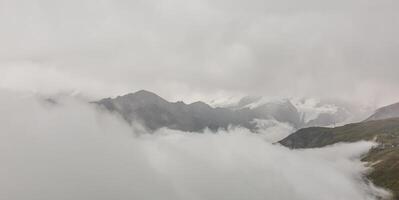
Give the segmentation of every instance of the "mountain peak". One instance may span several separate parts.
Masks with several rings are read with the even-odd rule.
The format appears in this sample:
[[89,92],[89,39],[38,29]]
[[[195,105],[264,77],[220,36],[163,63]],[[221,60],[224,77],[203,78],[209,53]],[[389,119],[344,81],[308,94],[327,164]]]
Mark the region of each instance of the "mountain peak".
[[377,109],[375,113],[367,119],[365,120],[367,121],[378,120],[391,118],[395,118],[399,117],[399,102],[397,103],[396,103]]
[[138,99],[163,99],[163,98],[152,92],[145,90],[140,90],[138,91],[133,93],[125,94],[127,95],[117,97],[117,98],[121,98]]
[[127,95],[142,96],[155,96],[159,97],[158,95],[152,92],[145,90],[140,90],[134,93],[129,94]]
[[127,104],[131,105],[135,104],[136,105],[140,105],[159,104],[166,104],[169,102],[164,99],[156,94],[145,90],[140,90],[134,93],[130,93],[122,96],[119,96],[112,100],[115,100],[115,102],[125,102],[122,104]]

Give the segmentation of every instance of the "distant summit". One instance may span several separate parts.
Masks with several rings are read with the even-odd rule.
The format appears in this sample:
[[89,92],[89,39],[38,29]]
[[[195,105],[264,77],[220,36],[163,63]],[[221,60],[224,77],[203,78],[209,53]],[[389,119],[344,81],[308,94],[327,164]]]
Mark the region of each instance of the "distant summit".
[[[94,102],[112,112],[119,114],[129,123],[138,122],[142,124],[148,129],[153,131],[163,127],[179,130],[193,132],[201,132],[207,128],[211,130],[226,129],[231,126],[244,127],[256,132],[257,126],[255,119],[271,119],[290,124],[293,127],[298,128],[303,126],[297,110],[293,104],[289,101],[279,102],[271,102],[254,107],[228,108],[213,107],[205,103],[200,101],[188,104],[181,101],[177,102],[169,102],[156,94],[145,90],[140,91],[113,98],[107,98]],[[260,99],[260,97],[251,99],[249,98],[241,100],[241,104],[244,105],[251,103]]]
[[138,91],[114,98],[107,98],[94,102],[112,112],[119,114],[129,123],[138,122],[144,125],[148,129],[153,131],[163,127],[179,130],[193,132],[201,132],[207,128],[213,130],[226,129],[230,126],[244,127],[256,132],[258,128],[258,124],[259,120],[275,120],[289,125],[295,129],[312,126],[327,126],[347,120],[351,112],[347,106],[339,106],[306,100],[302,101],[295,101],[291,99],[267,99],[260,97],[245,97],[237,101],[237,104],[226,107],[213,107],[205,103],[200,101],[188,104],[181,101],[175,102],[169,102],[156,94],[145,90]]
[[119,96],[114,100],[121,101],[133,101],[137,102],[138,101],[142,103],[167,103],[167,101],[156,94],[145,90],[141,90],[134,93],[130,93],[123,96]]
[[245,108],[248,108],[258,113],[262,116],[268,115],[270,117],[277,119],[278,121],[289,122],[297,128],[316,126],[334,126],[361,121],[372,113],[373,109],[367,106],[354,103],[331,99],[303,98],[284,98],[253,96],[246,96],[240,99],[230,98],[225,101],[227,102],[213,100],[220,105],[230,109],[237,110]]
[[207,128],[215,131],[219,129],[226,129],[230,126],[239,126],[254,130],[256,126],[250,122],[256,117],[254,116],[243,114],[239,111],[235,111],[225,108],[214,108],[203,102],[195,102],[191,104],[187,104],[181,101],[177,102],[169,102],[155,94],[151,92],[143,90],[114,98],[108,98],[95,102],[112,112],[119,113],[128,123],[137,122],[142,124],[148,129],[153,131],[163,127],[190,132],[200,132]]
[[393,104],[377,109],[373,115],[372,115],[368,118],[365,120],[368,121],[379,120],[393,118],[398,118],[399,116],[399,102],[394,104]]
[[140,90],[134,93],[130,93],[126,95],[120,97],[135,98],[141,99],[139,98],[146,99],[162,99],[161,97],[154,93],[146,90]]

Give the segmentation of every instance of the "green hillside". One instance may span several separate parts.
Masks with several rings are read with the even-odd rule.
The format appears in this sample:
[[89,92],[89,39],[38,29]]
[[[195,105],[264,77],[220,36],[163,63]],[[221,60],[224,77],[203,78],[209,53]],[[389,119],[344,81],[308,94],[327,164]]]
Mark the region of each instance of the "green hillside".
[[363,159],[364,161],[368,161],[374,169],[368,176],[376,185],[390,189],[394,195],[394,199],[399,199],[399,118],[392,119],[388,119],[375,121],[369,121],[342,126],[334,128],[328,128],[316,127],[301,129],[281,141],[279,143],[290,148],[312,148],[325,146],[340,142],[354,142],[362,140],[374,140],[380,144],[378,146],[370,150],[368,154]]

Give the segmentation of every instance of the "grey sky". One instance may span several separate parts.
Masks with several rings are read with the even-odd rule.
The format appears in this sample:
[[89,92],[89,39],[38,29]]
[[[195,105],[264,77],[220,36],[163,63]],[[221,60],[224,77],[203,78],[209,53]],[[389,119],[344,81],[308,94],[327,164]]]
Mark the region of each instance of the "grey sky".
[[44,0],[0,0],[0,87],[5,88],[49,93],[76,91],[95,98],[124,93],[141,89],[151,90],[171,100],[182,99],[188,100],[197,99],[207,100],[224,96],[251,94],[271,96],[309,96],[341,98],[383,104],[399,101],[399,37],[399,2],[395,0],[331,0],[327,1],[313,0],[274,0],[231,1],[223,0],[175,0],[163,1],[143,0],[139,1],[73,0],[58,1]]

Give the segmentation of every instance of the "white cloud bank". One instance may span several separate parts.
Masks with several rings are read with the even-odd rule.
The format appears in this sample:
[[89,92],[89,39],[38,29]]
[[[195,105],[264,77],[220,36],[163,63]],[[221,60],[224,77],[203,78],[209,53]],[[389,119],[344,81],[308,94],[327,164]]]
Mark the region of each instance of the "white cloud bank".
[[261,136],[267,141],[272,143],[277,142],[283,139],[293,132],[295,132],[295,128],[293,127],[288,123],[280,122],[274,119],[255,119],[254,122],[259,130],[259,136]]
[[82,200],[93,199],[98,200],[121,199],[219,200],[266,199],[291,200],[350,200],[376,199],[375,195],[387,194],[383,190],[375,188],[363,182],[362,175],[366,170],[358,158],[374,144],[366,142],[338,145],[320,149],[300,150],[291,150],[278,145],[272,145],[259,136],[242,129],[236,129],[229,132],[194,134],[168,130],[161,130],[154,134],[137,134],[124,123],[115,117],[98,111],[94,107],[71,100],[65,100],[56,106],[40,102],[29,96],[16,95],[0,92],[0,178],[0,199],[15,200]]

